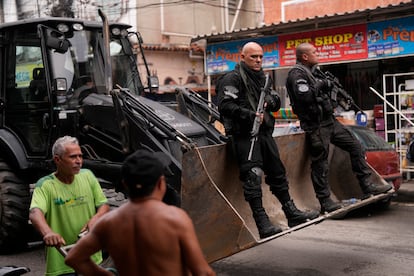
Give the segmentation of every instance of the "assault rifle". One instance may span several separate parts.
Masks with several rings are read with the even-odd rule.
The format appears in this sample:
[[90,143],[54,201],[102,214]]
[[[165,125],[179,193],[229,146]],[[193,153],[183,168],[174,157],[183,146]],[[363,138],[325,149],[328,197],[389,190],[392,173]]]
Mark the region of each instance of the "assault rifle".
[[346,110],[351,110],[349,109],[353,106],[363,113],[364,113],[362,109],[357,105],[355,103],[352,98],[343,87],[342,85],[339,81],[337,77],[335,77],[332,73],[328,71],[324,72],[321,70],[319,66],[317,66],[314,70],[315,75],[323,79],[325,79],[329,81],[333,86],[332,90],[330,92],[330,97],[332,101],[338,104]]
[[269,74],[266,74],[266,77],[264,87],[261,88],[261,92],[258,105],[257,108],[256,115],[251,132],[251,143],[249,152],[248,156],[248,160],[250,161],[252,156],[253,150],[258,137],[259,129],[261,124],[262,118],[261,118],[264,113],[264,111],[265,97],[267,92],[270,88],[271,83],[269,79]]

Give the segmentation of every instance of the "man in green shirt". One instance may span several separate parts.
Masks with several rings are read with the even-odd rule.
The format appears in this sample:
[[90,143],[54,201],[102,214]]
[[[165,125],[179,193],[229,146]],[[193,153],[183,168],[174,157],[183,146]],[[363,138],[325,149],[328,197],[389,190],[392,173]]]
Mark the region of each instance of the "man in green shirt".
[[[76,275],[73,269],[65,265],[63,257],[56,248],[67,244],[76,243],[79,233],[91,229],[99,217],[109,211],[106,198],[96,178],[90,170],[85,169],[81,169],[83,160],[81,150],[77,139],[69,136],[65,136],[57,139],[52,149],[53,158],[57,168],[55,172],[38,180],[35,187],[30,208],[30,213],[29,217],[33,225],[40,233],[47,248],[46,257],[46,276],[71,275]],[[100,252],[91,257],[97,263],[102,262],[102,256]]]

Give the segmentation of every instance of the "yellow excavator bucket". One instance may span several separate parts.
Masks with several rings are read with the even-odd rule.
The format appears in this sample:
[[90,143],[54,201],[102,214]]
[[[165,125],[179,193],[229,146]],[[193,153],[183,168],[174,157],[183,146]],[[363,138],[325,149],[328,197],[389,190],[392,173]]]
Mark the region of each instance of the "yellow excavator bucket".
[[[328,214],[323,215],[307,223],[291,228],[287,227],[287,222],[279,202],[273,195],[266,184],[262,182],[263,198],[263,203],[272,223],[281,226],[285,231],[268,238],[260,240],[257,229],[248,204],[244,199],[243,192],[236,160],[233,155],[230,145],[218,145],[196,148],[184,154],[182,168],[182,206],[188,213],[192,219],[202,248],[207,260],[211,262],[228,256],[291,232],[319,222],[327,218],[343,216],[351,210],[390,196],[392,191],[361,201]],[[299,209],[320,210],[319,202],[316,198],[313,188],[310,175],[310,158],[307,154],[304,132],[282,136],[274,137],[280,152],[281,158],[285,165],[289,182],[290,193],[295,203]],[[332,146],[330,157],[330,174],[329,178],[333,199],[341,200],[351,198],[361,198],[362,194],[356,178],[352,172],[348,153]],[[386,184],[384,180],[373,170],[372,177],[374,182]]]

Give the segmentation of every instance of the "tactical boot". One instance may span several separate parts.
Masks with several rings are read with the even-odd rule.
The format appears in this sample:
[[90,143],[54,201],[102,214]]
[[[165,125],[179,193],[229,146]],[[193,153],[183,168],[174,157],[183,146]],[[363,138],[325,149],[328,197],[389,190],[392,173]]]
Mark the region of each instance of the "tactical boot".
[[319,216],[319,212],[313,211],[305,212],[298,209],[297,208],[294,203],[293,200],[291,200],[282,205],[282,210],[283,210],[288,221],[288,225],[289,227],[293,227],[303,223],[309,220],[315,219]]
[[383,185],[379,185],[369,182],[361,184],[361,188],[363,192],[364,195],[363,196],[364,199],[369,197],[372,195],[376,195],[387,192],[388,191],[392,189],[392,185],[388,184],[388,183]]
[[262,204],[262,198],[260,197],[257,197],[253,198],[248,201],[251,208],[256,225],[258,229],[260,238],[262,239],[276,234],[283,231],[282,230],[282,229],[273,225],[272,224],[269,219]]
[[337,202],[335,202],[329,197],[325,198],[321,198],[319,199],[321,207],[321,212],[322,214],[326,212],[328,212],[329,213],[339,209],[342,208],[342,205]]
[[256,223],[256,225],[258,229],[260,238],[262,239],[276,234],[282,232],[282,229],[273,225],[270,221],[264,209],[261,210],[253,212],[253,216]]

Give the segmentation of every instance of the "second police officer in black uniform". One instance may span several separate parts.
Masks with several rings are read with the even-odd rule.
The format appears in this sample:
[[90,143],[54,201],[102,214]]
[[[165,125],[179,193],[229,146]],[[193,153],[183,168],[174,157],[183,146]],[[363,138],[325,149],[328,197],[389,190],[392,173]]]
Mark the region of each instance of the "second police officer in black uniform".
[[328,181],[328,164],[329,144],[331,143],[349,153],[352,165],[352,169],[359,181],[360,186],[365,197],[386,192],[392,188],[390,184],[382,185],[378,185],[369,181],[371,171],[365,160],[365,154],[359,141],[354,137],[352,133],[336,120],[334,113],[335,102],[333,100],[331,93],[334,87],[332,82],[326,78],[321,78],[321,74],[317,74],[319,68],[317,67],[318,59],[316,48],[311,43],[301,43],[296,50],[297,64],[289,71],[286,86],[289,95],[293,110],[300,120],[301,128],[305,131],[307,142],[309,146],[312,163],[311,166],[311,177],[315,192],[321,206],[321,212],[331,212],[340,208],[340,204],[332,200]]

